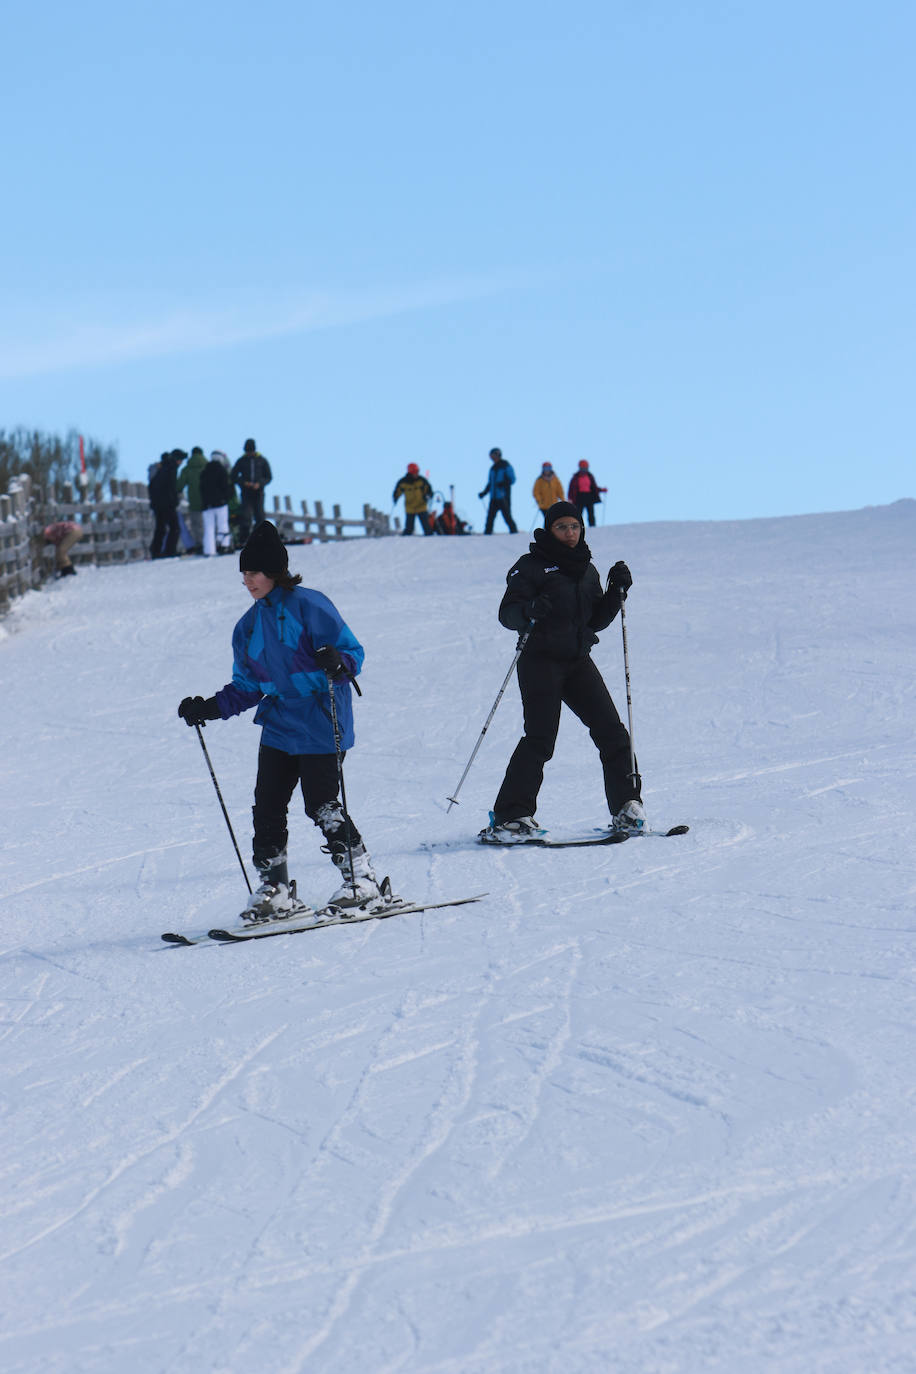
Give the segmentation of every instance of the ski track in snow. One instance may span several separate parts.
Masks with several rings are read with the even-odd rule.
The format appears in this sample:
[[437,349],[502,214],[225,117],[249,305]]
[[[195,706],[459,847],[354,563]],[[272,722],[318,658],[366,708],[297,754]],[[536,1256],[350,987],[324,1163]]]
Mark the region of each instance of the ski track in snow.
[[[161,929],[205,929],[238,910],[242,881],[196,735],[175,719],[177,700],[228,679],[230,628],[247,603],[230,559],[91,570],[23,600],[3,623],[0,658],[17,703],[3,721],[0,994],[0,1274],[6,1294],[0,1353],[7,1374],[351,1374],[734,1374],[912,1374],[916,1327],[914,777],[914,502],[874,510],[739,524],[621,527],[588,533],[600,569],[625,556],[637,579],[627,607],[638,749],[652,821],[691,824],[689,835],[579,851],[487,851],[473,843],[521,726],[517,690],[510,685],[454,811],[445,809],[513,653],[494,615],[506,570],[528,539],[378,541],[292,550],[293,566],[334,599],[368,649],[346,791],[377,862],[404,895],[432,900],[486,890],[482,903],[235,947],[166,948]],[[603,823],[598,758],[580,725],[565,718],[541,797],[540,819],[559,832]],[[208,727],[205,738],[244,855],[259,731],[245,718]],[[322,901],[336,880],[294,798],[290,832],[300,890]],[[624,705],[617,625],[594,652],[619,705]],[[864,570],[850,601],[849,560]]]

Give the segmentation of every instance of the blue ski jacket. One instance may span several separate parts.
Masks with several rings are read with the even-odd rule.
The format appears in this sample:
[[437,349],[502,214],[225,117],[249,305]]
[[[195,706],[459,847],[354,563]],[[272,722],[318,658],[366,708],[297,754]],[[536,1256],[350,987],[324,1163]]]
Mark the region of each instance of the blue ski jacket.
[[[236,624],[232,640],[234,661],[232,681],[214,695],[223,720],[258,705],[254,723],[262,725],[262,743],[290,754],[326,754],[336,752],[326,674],[316,666],[313,650],[327,644],[337,648],[346,667],[356,677],[364,661],[364,651],[330,600],[319,591],[298,586],[287,592],[276,586],[269,595],[256,601]],[[350,749],[354,742],[351,684],[344,681],[333,683],[342,749]]]
[[481,497],[489,493],[490,499],[494,501],[508,499],[511,494],[511,486],[516,482],[514,470],[506,459],[493,461],[484,490],[479,494]]

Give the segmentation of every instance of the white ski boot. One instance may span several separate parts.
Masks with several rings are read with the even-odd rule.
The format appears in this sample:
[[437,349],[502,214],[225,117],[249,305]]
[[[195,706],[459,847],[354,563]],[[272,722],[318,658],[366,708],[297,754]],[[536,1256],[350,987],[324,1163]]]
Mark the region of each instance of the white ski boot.
[[240,914],[242,921],[253,923],[280,919],[300,905],[297,900],[295,882],[289,880],[285,856],[271,861],[269,865],[256,867],[261,880],[260,885],[250,896],[247,904]]
[[613,818],[611,829],[615,831],[625,833],[629,835],[636,835],[648,829],[646,813],[641,802],[635,799],[627,802]]
[[491,811],[489,826],[479,833],[478,837],[483,843],[500,844],[520,844],[546,837],[547,831],[539,826],[534,817],[522,817],[497,823]]
[[[342,884],[328,900],[328,904],[341,908],[356,908],[381,898],[384,894],[373,870],[370,858],[360,835],[347,816],[340,802],[336,800],[323,805],[317,812],[315,818],[327,842],[321,849],[330,855],[332,862],[341,871]],[[390,884],[387,891],[390,897]]]
[[346,846],[330,845],[332,862],[341,870],[342,885],[329,898],[328,904],[340,907],[357,907],[382,897],[382,890],[373,870],[370,857],[361,841],[352,846],[352,870],[350,862],[350,853]]

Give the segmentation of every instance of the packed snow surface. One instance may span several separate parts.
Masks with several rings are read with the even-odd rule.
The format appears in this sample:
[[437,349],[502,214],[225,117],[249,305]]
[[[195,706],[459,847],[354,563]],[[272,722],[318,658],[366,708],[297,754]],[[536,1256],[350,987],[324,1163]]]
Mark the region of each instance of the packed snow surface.
[[[379,870],[415,900],[488,893],[478,904],[233,946],[167,947],[159,934],[226,924],[247,894],[197,735],[175,715],[184,694],[210,694],[230,677],[230,629],[249,603],[233,558],[89,569],[19,603],[0,625],[2,676],[2,1195],[0,1363],[6,1374],[591,1374],[760,1374],[911,1374],[916,1366],[916,918],[914,914],[916,502],[854,512],[747,522],[604,527],[587,535],[600,572],[622,556],[635,573],[627,610],[635,735],[651,821],[690,824],[689,835],[579,851],[486,850],[474,844],[521,726],[516,684],[509,687],[455,808],[445,809],[515,651],[495,615],[506,572],[528,537],[363,541],[292,549],[292,567],[333,599],[367,651],[346,792]],[[607,822],[597,755],[582,725],[565,717],[540,798],[539,821],[564,833]],[[203,737],[247,864],[258,732],[250,716],[208,726]],[[291,819],[292,869],[304,894],[323,901],[339,881],[296,798]],[[619,621],[593,652],[623,713],[626,709]]]

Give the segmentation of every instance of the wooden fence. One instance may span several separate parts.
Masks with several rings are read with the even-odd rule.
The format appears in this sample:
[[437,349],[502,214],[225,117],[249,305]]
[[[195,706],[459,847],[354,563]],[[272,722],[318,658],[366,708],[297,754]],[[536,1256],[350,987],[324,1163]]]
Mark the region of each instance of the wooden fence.
[[314,501],[314,513],[309,513],[307,501],[301,500],[299,513],[293,511],[292,498],[273,496],[273,511],[266,511],[267,516],[275,523],[285,543],[309,543],[316,539],[323,542],[351,537],[344,533],[345,528],[362,529],[366,537],[381,537],[394,533],[389,516],[367,505],[363,505],[363,519],[343,519],[339,504],[332,505],[332,514],[326,517],[322,501]]
[[[55,572],[55,548],[45,542],[42,531],[51,523],[67,520],[82,525],[83,535],[69,553],[74,565],[123,563],[148,559],[155,525],[146,484],[112,479],[108,499],[101,485],[80,494],[68,483],[46,494],[33,485],[26,474],[11,481],[8,493],[0,496],[0,613],[9,608],[11,600],[43,585]],[[393,533],[388,515],[364,504],[362,519],[344,519],[338,504],[326,516],[321,502],[315,502],[312,513],[302,500],[299,513],[293,510],[291,497],[273,497],[273,511],[266,514],[275,522],[286,544],[336,541],[354,536],[344,531],[361,531],[364,537],[380,537]]]

